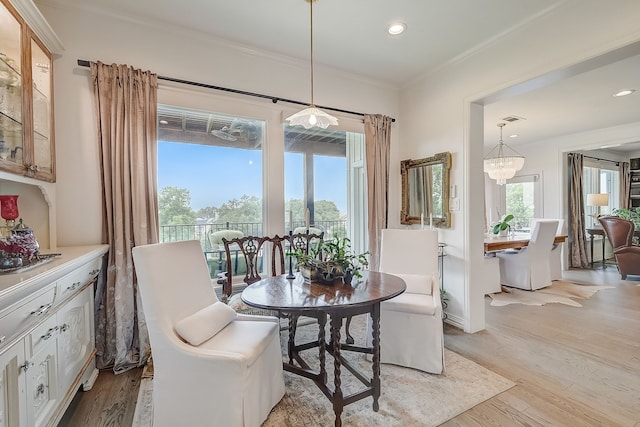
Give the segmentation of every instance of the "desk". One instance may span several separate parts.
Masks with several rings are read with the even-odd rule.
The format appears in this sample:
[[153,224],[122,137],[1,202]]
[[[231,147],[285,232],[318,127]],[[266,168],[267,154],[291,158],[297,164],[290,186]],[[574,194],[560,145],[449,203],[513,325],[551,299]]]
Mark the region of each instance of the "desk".
[[[595,235],[602,236],[603,241],[602,248],[602,262],[603,270],[606,266],[605,247],[605,243],[607,239],[604,229],[601,227],[596,227],[592,228],[589,228],[585,230],[589,234],[591,247],[590,250],[590,265],[592,269],[594,264],[593,247],[594,239]],[[640,237],[640,230],[634,230],[634,236]]]
[[[242,300],[250,306],[289,313],[293,317],[289,331],[288,354],[289,362],[283,362],[284,370],[313,380],[327,398],[332,402],[335,415],[335,427],[341,426],[341,416],[344,406],[369,396],[373,396],[373,410],[377,412],[379,408],[378,400],[380,396],[380,302],[394,297],[405,291],[406,286],[403,280],[393,275],[369,271],[364,271],[362,280],[354,278],[353,285],[345,285],[338,282],[333,285],[324,285],[315,283],[305,284],[299,272],[294,279],[286,279],[285,275],[266,278],[247,287],[242,294]],[[369,312],[372,322],[373,347],[361,347],[340,342],[340,331],[345,318]],[[317,318],[319,326],[318,341],[295,345],[295,324],[299,315]],[[372,379],[369,379],[340,354],[345,350],[373,355],[372,360]],[[341,387],[341,369],[342,365],[361,381],[365,389],[344,397]],[[319,349],[320,372],[313,371],[301,356],[300,351],[315,348]],[[334,390],[328,386],[325,364],[327,351],[334,359]],[[328,315],[330,319],[330,342],[325,341],[325,327]]]
[[[521,233],[523,234],[516,233],[515,236],[501,237],[485,237],[484,242],[484,253],[509,249],[517,249],[528,246],[530,239],[530,234],[526,233]],[[568,236],[566,235],[556,235],[554,239],[554,244],[559,244],[565,242]]]

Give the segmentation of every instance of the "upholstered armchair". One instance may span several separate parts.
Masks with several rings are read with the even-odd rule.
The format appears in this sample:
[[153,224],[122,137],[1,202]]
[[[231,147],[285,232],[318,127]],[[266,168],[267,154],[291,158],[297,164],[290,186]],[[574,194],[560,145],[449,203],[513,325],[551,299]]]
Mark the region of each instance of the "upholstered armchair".
[[558,220],[538,220],[533,227],[529,244],[520,250],[500,252],[496,254],[500,261],[500,270],[501,284],[512,287],[528,290],[536,290],[551,285],[551,251],[558,224]]
[[[396,275],[405,281],[407,288],[403,294],[381,303],[380,326],[380,363],[388,363],[408,367],[435,374],[441,374],[444,369],[444,347],[442,313],[442,306],[440,297],[438,263],[438,233],[434,230],[382,229],[379,271]],[[370,345],[371,335],[370,318],[368,319],[367,336]]]
[[272,408],[279,402],[285,393],[278,323],[276,318],[238,314],[218,300],[213,289],[200,243],[194,240],[134,247],[133,254],[140,295],[148,329],[154,362],[153,395],[154,427],[186,425],[193,426],[217,426],[258,427],[265,421]]
[[627,275],[640,275],[640,246],[636,246],[632,244],[635,228],[633,222],[622,218],[610,216],[600,217],[599,221],[603,228],[608,239],[612,246],[615,259],[622,279],[626,279]]
[[[550,258],[550,277],[552,281],[558,280],[562,280],[562,269],[561,265],[562,261],[562,243],[553,243]],[[561,219],[549,219],[552,220],[558,221],[558,227],[557,225],[556,235],[561,235],[563,231],[564,225],[564,219],[560,218]],[[532,222],[532,229],[535,223],[541,219],[534,218]]]

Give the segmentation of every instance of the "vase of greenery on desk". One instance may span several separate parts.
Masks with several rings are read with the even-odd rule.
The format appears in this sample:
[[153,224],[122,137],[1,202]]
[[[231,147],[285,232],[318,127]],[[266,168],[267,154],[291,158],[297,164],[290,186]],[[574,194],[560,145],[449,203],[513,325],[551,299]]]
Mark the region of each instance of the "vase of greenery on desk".
[[509,236],[508,235],[511,230],[511,226],[510,223],[514,218],[513,214],[509,214],[502,217],[500,221],[494,225],[492,230],[494,235],[497,235],[503,237]]

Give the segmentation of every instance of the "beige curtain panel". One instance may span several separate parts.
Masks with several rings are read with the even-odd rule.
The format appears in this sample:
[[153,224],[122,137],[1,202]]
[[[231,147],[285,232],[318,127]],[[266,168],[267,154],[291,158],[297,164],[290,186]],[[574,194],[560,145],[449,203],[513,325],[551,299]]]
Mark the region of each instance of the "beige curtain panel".
[[569,153],[568,156],[570,177],[569,202],[569,231],[570,267],[585,268],[589,267],[589,262],[586,249],[585,222],[584,202],[583,193],[583,155],[579,153]]
[[620,162],[618,166],[619,167],[620,187],[620,208],[630,208],[630,191],[631,187],[630,166],[629,162]]
[[373,271],[378,271],[379,262],[380,240],[381,230],[388,227],[388,204],[390,141],[390,137],[392,118],[381,115],[368,115],[364,115],[365,135],[366,159],[368,193],[368,232],[370,259],[369,268]]
[[98,368],[111,367],[117,373],[145,364],[150,352],[146,325],[143,316],[135,278],[131,249],[135,246],[158,242],[157,175],[157,76],[148,71],[137,70],[125,65],[107,65],[99,62],[90,64],[101,158],[101,171],[103,191],[103,240],[110,245],[106,282],[96,293],[96,343]]

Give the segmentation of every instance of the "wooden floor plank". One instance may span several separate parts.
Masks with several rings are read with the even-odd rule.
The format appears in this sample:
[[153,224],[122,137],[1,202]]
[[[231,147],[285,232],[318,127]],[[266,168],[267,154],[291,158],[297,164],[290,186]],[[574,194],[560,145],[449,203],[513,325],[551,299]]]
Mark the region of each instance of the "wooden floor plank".
[[[558,304],[539,306],[511,305],[493,308],[486,298],[486,330],[473,334],[468,334],[445,324],[445,343],[446,347],[517,383],[514,387],[484,402],[443,424],[448,427],[501,426],[623,426],[640,427],[640,285],[640,280],[622,281],[614,268],[604,270],[573,270],[565,273],[565,280],[615,286],[615,288],[598,292],[588,299],[578,301],[584,306],[579,308]],[[91,392],[79,392],[59,426],[93,426],[98,427],[131,425],[142,370],[133,370],[120,375],[102,371]]]

